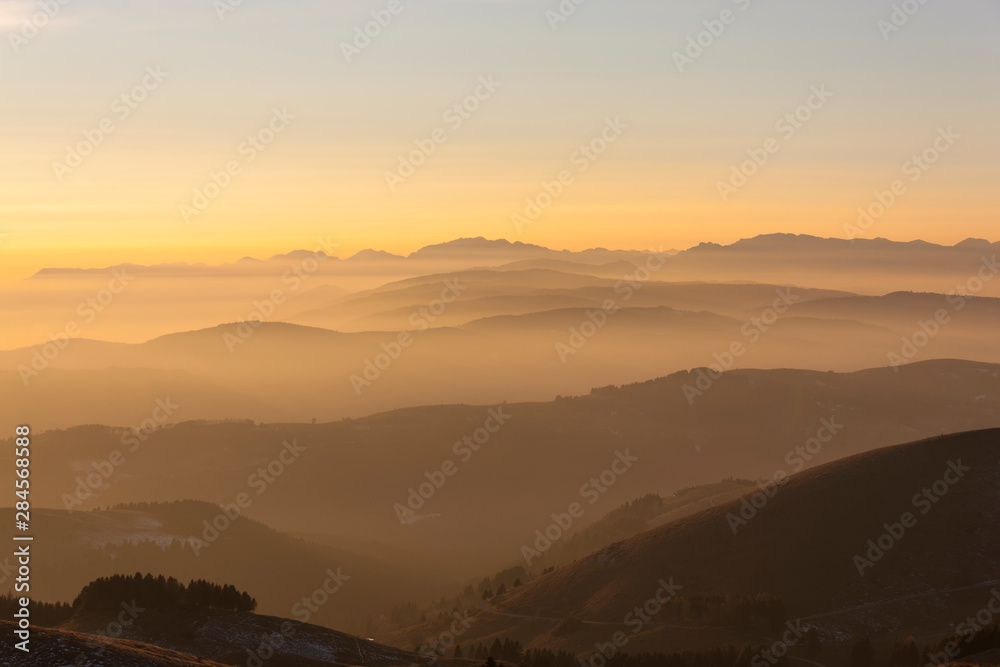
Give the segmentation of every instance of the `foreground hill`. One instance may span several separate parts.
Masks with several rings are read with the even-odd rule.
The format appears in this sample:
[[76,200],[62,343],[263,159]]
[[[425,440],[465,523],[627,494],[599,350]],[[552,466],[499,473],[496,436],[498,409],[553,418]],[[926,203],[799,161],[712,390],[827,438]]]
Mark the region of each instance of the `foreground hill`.
[[[27,667],[54,667],[58,665],[98,665],[106,667],[226,667],[225,663],[217,662],[140,642],[115,639],[71,631],[39,628],[35,627],[32,631],[30,652],[24,653],[10,648],[9,639],[5,639],[3,649],[3,664]],[[12,622],[0,619],[0,630],[6,638],[12,637],[15,627]]]
[[[218,667],[237,665],[264,664],[275,667],[331,667],[347,665],[363,665],[367,667],[400,667],[424,662],[427,657],[321,627],[280,618],[214,610],[164,610],[141,608],[138,615],[124,626],[117,621],[118,614],[86,613],[55,629],[32,627],[29,653],[13,651],[5,639],[0,664],[33,667],[54,667],[62,665],[98,665],[105,667]],[[14,623],[0,620],[0,630],[8,637],[13,635]],[[445,659],[437,663],[452,667],[476,664],[471,662]],[[109,636],[108,627],[114,628],[113,637]]]
[[[1000,428],[945,436],[858,454],[793,476],[757,509],[747,509],[746,498],[721,505],[612,545],[598,553],[534,581],[507,595],[495,606],[503,611],[561,616],[579,614],[588,619],[615,619],[646,599],[652,582],[666,576],[683,585],[684,596],[733,594],[763,591],[783,598],[792,617],[835,623],[863,605],[928,596],[939,604],[949,591],[981,586],[984,601],[1000,577],[1000,532],[994,530],[1000,519]],[[921,604],[912,601],[870,613],[884,623],[909,613],[901,607]]]
[[[929,643],[955,632],[955,626],[1000,595],[1000,534],[994,529],[1000,518],[1000,428],[939,437],[862,453],[800,473],[755,499],[756,492],[620,541],[499,595],[480,606],[477,622],[466,643],[490,642],[497,637],[513,637],[526,646],[586,654],[620,630],[627,635],[627,652],[705,650],[724,644],[761,646],[776,640],[788,627],[817,629],[827,651],[822,659],[825,664],[848,664],[850,648],[858,637],[871,636],[883,651],[894,637],[916,636]],[[762,596],[783,601],[784,613],[770,626],[737,621],[732,614],[737,596]],[[437,633],[438,625],[433,621],[389,634],[384,640],[406,644]],[[636,625],[637,613],[663,591],[664,582],[677,587],[664,611]],[[793,661],[805,657],[802,633],[791,639]],[[705,603],[709,612],[696,612]]]
[[[386,646],[372,641],[318,626],[287,619],[246,613],[215,610],[170,610],[146,609],[140,613],[133,623],[122,630],[121,639],[160,647],[168,650],[199,655],[229,665],[246,665],[251,655],[262,657],[274,654],[262,661],[266,665],[299,666],[363,665],[367,667],[384,667],[412,665],[422,658],[416,653]],[[98,613],[75,618],[60,629],[92,631],[91,628],[102,628],[116,619],[114,613],[104,616]]]

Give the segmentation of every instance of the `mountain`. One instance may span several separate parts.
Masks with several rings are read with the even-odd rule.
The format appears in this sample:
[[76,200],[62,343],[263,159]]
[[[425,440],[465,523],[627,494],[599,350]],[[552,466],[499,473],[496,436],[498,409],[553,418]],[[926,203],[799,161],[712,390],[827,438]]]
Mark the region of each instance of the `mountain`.
[[[791,272],[805,270],[805,275],[825,273],[827,269],[850,265],[854,271],[881,277],[897,272],[899,276],[919,275],[919,262],[928,262],[924,268],[930,273],[960,271],[1000,251],[1000,244],[980,239],[967,239],[951,247],[920,241],[896,242],[881,238],[849,240],[790,234],[763,234],[726,245],[703,243],[683,251],[668,250],[660,251],[672,258],[669,267],[670,273],[703,272],[713,265],[720,270],[713,276],[705,275],[695,279],[729,280],[738,273],[738,279],[783,283]],[[114,269],[124,270],[140,275],[180,276],[187,275],[280,274],[291,264],[312,258],[320,260],[320,274],[349,275],[353,265],[384,264],[388,267],[408,265],[416,276],[435,262],[452,270],[540,260],[596,265],[618,262],[642,263],[650,251],[595,248],[581,251],[557,250],[518,241],[478,237],[459,239],[423,247],[404,257],[381,250],[365,249],[344,260],[330,253],[337,245],[321,240],[314,250],[297,250],[261,260],[245,257],[236,262],[214,266],[203,264],[172,263],[149,266],[122,264],[104,268],[45,268],[36,273],[35,278],[102,276]],[[779,279],[762,277],[770,274],[783,276]]]
[[[64,630],[46,629],[35,627],[31,630],[30,651],[26,653],[16,652],[5,641],[4,650],[8,658],[16,661],[2,663],[21,667],[52,667],[56,665],[100,665],[106,667],[226,667],[225,663],[217,662],[144,643]],[[0,629],[7,638],[13,636],[15,624],[6,620],[0,620]]]
[[[847,371],[934,358],[972,358],[995,364],[1000,355],[989,333],[1000,326],[998,302],[992,298],[903,293],[868,298],[844,292],[761,284],[639,283],[542,269],[468,271],[420,276],[345,296],[334,286],[303,287],[296,299],[277,304],[255,300],[255,317],[215,327],[170,334],[138,344],[105,342],[79,337],[0,353],[0,396],[11,408],[9,413],[53,429],[83,423],[136,424],[148,418],[156,400],[170,397],[187,407],[176,419],[252,419],[258,421],[325,421],[425,403],[491,403],[541,400],[711,365],[727,369],[819,367],[823,370]],[[123,398],[116,402],[100,401],[98,392],[80,392],[88,384]],[[56,414],[47,407],[70,396],[83,396]],[[280,322],[283,317],[311,325]]]
[[859,321],[889,328],[902,333],[912,331],[918,322],[934,320],[937,312],[944,311],[946,318],[941,334],[947,336],[952,329],[961,329],[963,335],[977,331],[987,336],[991,324],[1000,314],[1000,298],[980,297],[904,291],[880,296],[866,296],[848,295],[820,300],[809,300],[797,305],[795,311],[797,316]]
[[414,275],[427,272],[429,266],[438,265],[449,269],[493,266],[531,259],[549,259],[586,265],[611,263],[645,258],[647,251],[595,248],[582,251],[555,250],[518,241],[512,242],[503,239],[489,240],[482,237],[459,239],[423,247],[405,256],[370,248],[364,249],[345,259],[333,254],[338,246],[327,239],[318,239],[315,249],[299,249],[262,259],[244,256],[239,261],[212,266],[202,263],[175,262],[147,266],[129,263],[100,268],[50,267],[39,270],[31,280],[64,277],[102,276],[116,269],[143,276],[199,276],[281,274],[291,266],[314,260],[320,265],[318,274],[345,275],[356,269],[371,269],[372,265],[383,264],[390,275],[399,271],[412,271]]
[[[145,609],[121,634],[120,641],[135,642],[181,653],[198,655],[228,665],[246,665],[256,657],[262,664],[289,667],[328,667],[348,665],[363,665],[367,667],[401,667],[418,663],[423,659],[419,654],[390,647],[369,640],[310,624],[284,618],[238,612],[214,610],[171,610]],[[116,614],[91,613],[73,619],[60,629],[101,628],[116,620]],[[442,660],[442,666],[462,665],[462,661]]]
[[626,539],[650,529],[746,495],[757,489],[753,481],[729,479],[718,483],[685,488],[664,496],[652,493],[628,502],[612,510],[596,521],[585,526],[553,544],[551,548],[536,559],[537,565],[533,565],[533,571],[553,565],[563,564],[588,555],[612,543]]
[[764,234],[727,245],[704,243],[681,252],[672,258],[667,269],[670,280],[749,280],[772,283],[790,283],[849,290],[866,294],[879,294],[900,290],[945,292],[975,283],[977,276],[985,281],[979,284],[980,296],[1000,296],[1000,281],[992,280],[1000,270],[996,262],[1000,243],[963,242],[954,246],[943,246],[922,241],[896,242],[881,238],[849,240],[790,234]]
[[[197,579],[229,582],[257,599],[261,612],[296,619],[309,618],[313,623],[365,632],[366,619],[377,618],[403,602],[428,599],[439,588],[428,573],[401,558],[390,563],[370,554],[354,553],[335,546],[320,545],[290,536],[216,505],[187,501],[152,505],[139,504],[89,511],[33,509],[32,526],[36,540],[51,546],[33,557],[33,595],[40,600],[71,600],[91,580],[119,573],[154,572],[186,581]],[[340,591],[318,610],[310,612],[300,601],[332,579]],[[0,509],[0,516],[13,522],[13,509]],[[14,583],[9,579],[0,590],[5,593]],[[164,479],[168,484],[173,474],[164,468]],[[10,563],[0,559],[0,567]]]
[[608,265],[619,265],[628,273],[647,259],[647,252],[592,249],[578,254],[541,249],[504,241],[471,243],[484,249],[467,255],[464,245],[444,244],[406,258],[379,250],[362,250],[346,260],[334,256],[335,244],[322,239],[314,250],[298,250],[264,259],[245,257],[235,262],[214,266],[179,263],[145,266],[128,263],[101,268],[46,268],[20,283],[0,289],[0,307],[9,314],[10,326],[0,331],[0,346],[34,345],[60,335],[137,342],[180,330],[207,328],[224,322],[249,320],[286,321],[294,314],[332,304],[345,294],[374,288],[404,278],[506,264],[541,255],[557,258],[574,273],[586,274],[586,265],[597,265],[596,273],[608,272]]
[[[217,266],[177,263],[148,266],[124,264],[97,269],[43,269],[29,279],[0,290],[0,307],[9,313],[10,326],[0,331],[0,348],[39,345],[55,337],[78,337],[137,343],[177,331],[202,329],[237,321],[293,322],[356,331],[399,326],[409,315],[403,311],[428,306],[432,300],[408,299],[402,280],[487,269],[501,273],[547,271],[584,280],[575,286],[550,281],[540,272],[538,285],[468,297],[470,301],[483,296],[565,296],[550,291],[590,286],[589,300],[602,291],[622,304],[624,292],[614,293],[614,285],[620,281],[682,283],[751,283],[818,288],[875,296],[902,290],[1000,297],[996,244],[973,240],[952,246],[859,239],[851,241],[779,234],[742,240],[727,246],[706,243],[684,251],[591,249],[580,251],[559,251],[509,240],[463,239],[421,248],[405,257],[378,250],[366,249],[345,260],[336,256],[333,242],[319,239],[315,249],[298,250],[261,260],[249,258]],[[445,321],[456,326],[473,318],[524,313],[545,306],[507,302],[464,305],[465,297]],[[665,305],[680,309],[712,309],[710,304],[665,303],[651,291],[637,297],[636,305]],[[346,294],[372,291],[357,300],[344,299]],[[397,292],[395,300],[377,289],[385,286]],[[569,298],[560,307],[581,305]]]
[[[545,262],[545,267],[532,262],[509,265],[495,269],[484,269],[423,276],[397,281],[331,301],[326,307],[290,313],[289,320],[298,323],[347,331],[402,330],[414,328],[411,317],[437,300],[448,285],[456,285],[456,299],[435,316],[434,326],[460,326],[473,320],[491,316],[514,315],[571,307],[600,308],[609,300],[628,307],[671,307],[679,310],[706,311],[728,315],[751,315],[765,309],[788,287],[759,284],[668,283],[655,280],[635,282],[636,266],[606,265],[596,273],[613,272],[602,277],[588,271],[565,270],[561,262]],[[848,292],[793,288],[795,303],[820,299],[853,296]]]
[[488,240],[482,237],[462,238],[439,244],[426,246],[410,254],[407,259],[416,260],[439,260],[443,258],[453,259],[457,256],[473,262],[496,260],[502,258],[511,261],[518,258],[558,256],[559,252],[541,246],[523,243],[519,241],[511,242],[504,239]]
[[[587,395],[536,403],[427,406],[326,423],[183,422],[163,425],[147,432],[96,426],[39,432],[33,472],[47,483],[32,492],[37,507],[65,508],[68,496],[75,511],[135,500],[172,501],[194,498],[220,504],[229,503],[241,492],[253,491],[247,481],[293,441],[305,449],[246,511],[248,516],[294,533],[326,533],[354,543],[364,540],[391,544],[407,553],[436,557],[439,576],[453,578],[477,575],[520,559],[519,546],[551,521],[550,515],[581,498],[581,485],[608,468],[625,449],[641,460],[587,508],[588,523],[642,494],[718,482],[721,477],[772,478],[776,470],[790,472],[881,446],[944,433],[1000,426],[1000,366],[965,361],[935,361],[849,373],[790,370],[737,370],[713,379],[704,368],[681,372],[644,383],[598,389]],[[91,496],[75,491],[95,465],[115,472],[94,482]],[[796,449],[834,428],[837,434],[814,453],[798,454]],[[104,464],[116,450],[122,454],[120,465]],[[447,461],[455,466],[455,474],[440,476]],[[464,440],[475,436],[484,442],[473,449]],[[183,419],[183,401],[174,418]],[[441,485],[427,491],[431,478]],[[425,484],[423,498],[414,490]]]
[[[369,640],[310,624],[284,618],[192,606],[169,606],[151,603],[141,598],[131,599],[107,609],[77,609],[70,620],[54,628],[32,627],[28,653],[16,654],[5,645],[4,658],[14,654],[14,664],[42,667],[83,664],[113,667],[162,667],[242,665],[273,665],[277,667],[336,667],[348,665],[363,665],[367,667],[391,667],[421,664],[434,657],[443,667],[463,667],[474,663],[437,657],[429,646],[423,654],[398,649]],[[3,620],[0,627],[13,635],[14,623]]]
[[[622,617],[642,599],[649,583],[667,574],[684,586],[685,595],[722,595],[760,590],[783,597],[792,617],[833,619],[835,625],[852,608],[871,603],[972,586],[996,586],[1000,534],[991,529],[1000,518],[1000,428],[942,436],[847,457],[792,476],[783,485],[771,487],[755,507],[737,499],[631,538],[528,584],[496,603],[500,610],[518,612],[541,610],[547,615],[567,615],[573,611],[594,619]],[[868,541],[882,541],[882,548],[872,548]],[[900,614],[900,609],[875,614]]]
[[[805,629],[816,628],[825,645],[824,660],[846,665],[853,640],[868,635],[883,645],[892,638],[913,635],[925,640],[952,634],[957,623],[982,609],[997,593],[1000,534],[994,528],[1000,517],[1000,428],[935,437],[849,456],[778,480],[741,497],[615,543],[495,597],[480,608],[478,623],[467,641],[489,641],[492,636],[515,636],[526,645],[588,653],[619,630],[626,632],[627,652],[699,650],[724,643],[774,646],[782,634],[795,655],[802,656]],[[783,610],[775,627],[756,629],[731,617],[738,595],[782,601]],[[640,609],[664,590],[664,583],[672,590],[672,604],[649,606],[665,610],[639,623]],[[412,642],[435,627],[392,632],[390,641]],[[695,610],[707,604],[707,616]]]

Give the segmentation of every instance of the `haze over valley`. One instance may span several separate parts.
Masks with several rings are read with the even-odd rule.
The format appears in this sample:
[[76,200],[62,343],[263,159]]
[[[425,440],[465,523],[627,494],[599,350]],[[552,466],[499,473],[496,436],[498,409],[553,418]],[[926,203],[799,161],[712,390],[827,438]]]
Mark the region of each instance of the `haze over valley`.
[[982,0],[901,0],[657,2],[646,0],[83,1],[0,0],[4,102],[0,130],[0,538],[0,666],[27,667],[1000,667],[1000,238],[998,234],[1000,5]]

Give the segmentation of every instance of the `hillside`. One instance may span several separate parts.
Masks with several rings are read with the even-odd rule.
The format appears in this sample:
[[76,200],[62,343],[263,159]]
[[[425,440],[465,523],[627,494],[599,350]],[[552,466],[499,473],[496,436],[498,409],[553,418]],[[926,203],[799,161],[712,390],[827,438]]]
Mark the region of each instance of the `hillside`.
[[[628,651],[702,650],[725,643],[735,645],[768,643],[785,628],[741,628],[729,618],[735,596],[769,595],[783,601],[790,627],[815,627],[840,663],[856,638],[867,634],[881,643],[911,634],[928,641],[950,634],[959,620],[975,614],[997,593],[1000,535],[994,528],[1000,519],[1000,428],[926,439],[858,454],[796,474],[774,489],[753,513],[745,505],[755,494],[711,508],[618,542],[497,596],[480,606],[479,622],[468,642],[491,642],[494,637],[511,637],[530,647],[586,653],[620,629],[628,633]],[[662,591],[663,581],[676,586],[674,602],[634,633],[638,609]],[[411,642],[437,630],[433,623],[391,633],[386,641]],[[691,615],[699,599],[721,605],[716,619]],[[882,542],[883,553],[874,550],[869,541]],[[896,537],[882,535],[891,529]]]
[[[580,497],[580,485],[607,468],[620,450],[627,449],[641,460],[587,508],[587,523],[644,494],[717,482],[722,477],[771,478],[778,469],[789,473],[877,447],[945,433],[1000,426],[999,366],[957,360],[914,363],[899,370],[879,369],[845,374],[790,370],[734,370],[709,383],[704,370],[679,373],[656,380],[543,403],[431,406],[401,410],[328,424],[182,423],[156,429],[135,446],[128,431],[99,425],[37,434],[34,473],[47,482],[33,491],[37,506],[86,510],[121,502],[197,499],[224,505],[245,491],[254,499],[246,515],[288,532],[325,533],[353,543],[383,542],[420,560],[431,555],[441,576],[476,577],[518,559],[520,545],[551,521],[550,515]],[[260,494],[247,481],[294,439],[305,450]],[[447,461],[454,462],[456,473],[419,504],[410,495]],[[492,412],[509,416],[478,451],[459,443],[483,427]],[[113,473],[81,488],[79,477],[118,450],[125,458]],[[806,458],[795,453],[823,427],[824,420],[838,426],[836,435]]]
[[[40,600],[71,600],[91,580],[119,573],[154,572],[182,580],[200,579],[229,582],[257,598],[260,613],[283,616],[361,633],[379,616],[403,601],[428,599],[438,588],[425,573],[405,562],[386,563],[372,556],[297,539],[243,517],[227,523],[224,531],[208,532],[203,520],[213,520],[222,513],[217,506],[189,501],[129,509],[96,510],[87,512],[37,509],[32,512],[35,539],[49,546],[34,557],[33,594]],[[328,583],[339,590],[319,609],[311,611],[301,605],[301,599]],[[11,509],[1,509],[2,520],[14,521]],[[0,589],[4,593],[14,585],[10,579]]]
[[[45,629],[34,627],[32,631],[30,652],[24,653],[10,649],[6,639],[4,645],[3,664],[21,667],[53,667],[57,665],[99,665],[103,667],[226,667],[226,663],[217,662],[148,644],[64,630]],[[15,625],[9,621],[0,619],[0,631],[7,637],[12,636]]]
[[756,491],[758,487],[748,480],[728,480],[722,482],[685,488],[665,497],[658,494],[647,494],[612,510],[593,523],[586,525],[558,542],[538,559],[535,568],[564,563],[582,557],[607,545],[633,536],[656,526],[661,525],[743,496]]
[[[245,665],[250,654],[267,655],[269,648],[275,654],[263,662],[268,665],[308,666],[361,665],[368,667],[385,667],[411,665],[421,660],[419,655],[333,630],[289,619],[260,615],[212,610],[166,611],[147,608],[123,631],[120,639],[154,645],[169,650],[200,655],[228,665]],[[104,626],[115,617],[93,614],[75,618],[61,629],[78,630]]]
[[[646,598],[651,583],[666,576],[683,585],[685,596],[736,594],[762,590],[783,597],[792,617],[839,623],[838,615],[862,605],[961,588],[997,584],[1000,535],[994,528],[1000,520],[1000,428],[945,436],[858,454],[793,476],[751,517],[740,501],[733,501],[636,536],[530,583],[495,603],[503,611],[563,616],[573,613],[592,619],[615,619]],[[904,531],[884,556],[872,556],[872,565],[856,562],[885,531],[884,524],[898,525],[907,511],[916,517],[915,526]],[[874,615],[878,616],[899,614],[901,610],[889,608]]]
[[[168,315],[156,308],[175,291],[140,280],[95,320],[102,326],[83,326],[69,309],[28,345],[0,352],[0,397],[12,414],[45,430],[93,422],[126,426],[147,419],[155,401],[168,395],[184,408],[169,421],[197,419],[251,419],[264,422],[327,421],[404,407],[432,404],[536,401],[715,364],[726,368],[813,368],[843,372],[935,358],[965,358],[1000,364],[1000,354],[989,332],[1000,328],[1000,299],[985,297],[993,284],[972,267],[965,281],[937,281],[933,293],[895,292],[877,296],[806,287],[808,273],[783,272],[783,280],[755,283],[731,274],[725,282],[686,281],[673,270],[675,263],[735,253],[763,266],[776,248],[801,247],[806,256],[820,248],[868,258],[871,244],[846,247],[834,241],[778,238],[714,250],[702,249],[659,258],[655,263],[613,276],[595,275],[580,261],[572,271],[526,265],[428,272],[353,292],[294,274],[291,286],[274,276],[214,274],[201,286],[189,275],[148,279],[185,282],[199,297],[164,329]],[[971,262],[973,250],[901,245],[891,251],[912,261],[927,255]],[[135,338],[128,327],[161,327],[156,338]],[[72,289],[67,303],[71,306],[86,298],[86,288]],[[12,417],[0,416],[0,432],[13,426]],[[13,302],[26,307],[35,301],[22,293]],[[119,402],[96,399],[111,394],[123,397]],[[27,290],[44,289],[29,280]],[[296,257],[277,260],[282,267]]]

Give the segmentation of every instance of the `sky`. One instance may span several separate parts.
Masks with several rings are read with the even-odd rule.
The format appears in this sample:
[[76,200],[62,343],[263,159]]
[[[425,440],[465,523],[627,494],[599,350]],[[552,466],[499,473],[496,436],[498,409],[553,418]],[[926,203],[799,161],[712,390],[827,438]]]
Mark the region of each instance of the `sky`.
[[[850,235],[954,243],[971,236],[1000,240],[995,192],[1000,150],[1000,6],[993,0],[839,0],[657,0],[284,0],[0,0],[0,70],[5,92],[0,112],[0,283],[14,282],[44,267],[188,261],[216,263],[316,246],[319,237],[337,242],[345,256],[369,246],[404,254],[430,243],[471,236],[517,240],[557,248],[683,248],[705,241],[727,243],[762,233],[787,232],[842,238]],[[859,208],[876,213],[859,229]],[[358,39],[367,24],[373,38]]]

